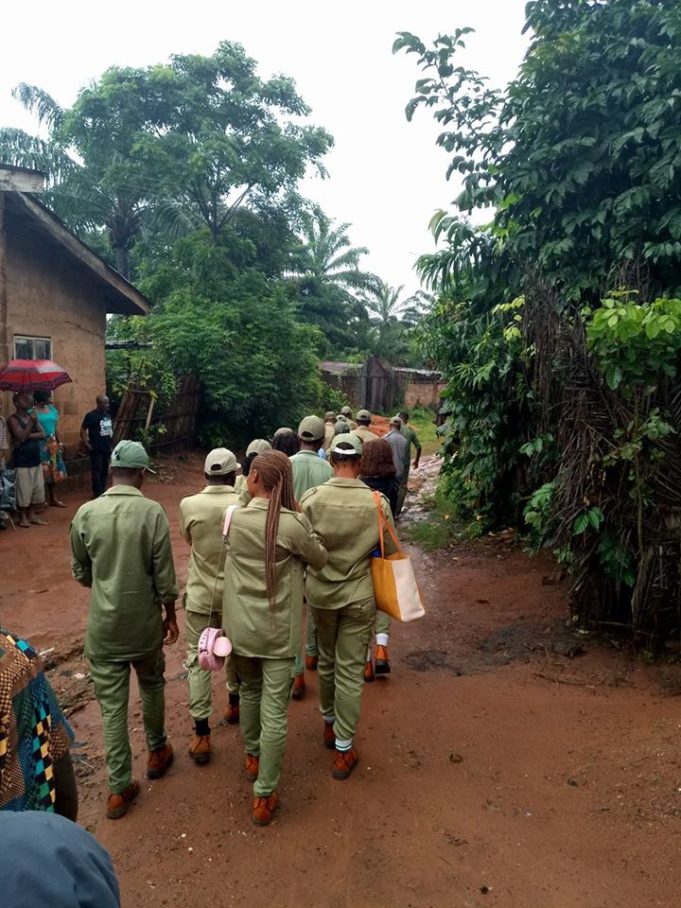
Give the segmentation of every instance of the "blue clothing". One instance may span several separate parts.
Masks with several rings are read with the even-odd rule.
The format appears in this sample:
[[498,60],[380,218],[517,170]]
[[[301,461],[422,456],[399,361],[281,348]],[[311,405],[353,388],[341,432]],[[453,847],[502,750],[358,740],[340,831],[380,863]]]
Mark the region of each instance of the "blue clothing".
[[59,414],[55,406],[50,404],[47,412],[43,412],[35,407],[33,411],[40,425],[45,433],[46,439],[56,435],[57,427],[59,419]]
[[36,908],[43,905],[52,908],[120,908],[120,896],[118,883],[110,856],[95,838],[78,825],[58,815],[35,811],[4,814],[0,822],[0,878],[2,889],[2,904],[12,908]]

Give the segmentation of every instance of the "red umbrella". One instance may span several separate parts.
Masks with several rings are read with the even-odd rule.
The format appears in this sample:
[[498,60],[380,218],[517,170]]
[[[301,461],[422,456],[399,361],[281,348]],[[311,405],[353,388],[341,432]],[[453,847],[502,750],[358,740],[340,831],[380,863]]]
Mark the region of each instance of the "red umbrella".
[[0,390],[19,391],[31,392],[41,390],[52,391],[61,385],[72,381],[66,370],[51,360],[28,360],[16,359],[10,361],[4,368],[0,369]]

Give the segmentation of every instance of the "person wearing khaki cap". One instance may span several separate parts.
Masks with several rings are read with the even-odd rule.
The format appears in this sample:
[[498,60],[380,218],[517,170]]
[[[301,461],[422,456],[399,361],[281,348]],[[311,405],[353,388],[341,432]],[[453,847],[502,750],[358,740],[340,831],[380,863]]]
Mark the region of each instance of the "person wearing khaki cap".
[[[324,722],[323,743],[327,748],[336,750],[332,776],[340,780],[348,778],[359,761],[354,739],[359,719],[365,660],[376,615],[376,609],[371,571],[371,555],[379,544],[379,521],[373,491],[359,479],[362,467],[363,443],[356,433],[336,436],[329,455],[335,478],[308,491],[300,502],[301,509],[328,550],[328,562],[321,568],[308,568],[305,594],[313,610],[317,634],[319,653],[318,661],[320,708]],[[393,523],[389,502],[382,494],[379,501],[386,520]],[[396,550],[389,535],[385,537],[386,554],[391,554]]]
[[378,437],[375,433],[371,431],[369,427],[371,423],[372,419],[371,413],[365,409],[359,409],[356,414],[357,428],[352,430],[352,434],[360,438],[364,444],[369,443]]
[[[189,755],[196,764],[206,764],[211,758],[210,717],[212,712],[211,673],[199,668],[197,644],[205,627],[222,628],[222,597],[224,582],[224,552],[220,530],[226,509],[232,505],[240,505],[239,497],[234,487],[238,465],[235,455],[226,448],[218,448],[209,452],[204,462],[204,472],[207,484],[201,492],[184,498],[180,503],[180,531],[183,538],[192,547],[184,599],[187,679],[189,692],[189,710],[196,729],[189,748]],[[228,703],[226,718],[231,723],[237,722],[239,714],[239,685],[230,659],[226,661]]]
[[257,455],[266,451],[272,450],[272,445],[265,439],[260,438],[252,440],[247,447],[244,460],[242,464],[242,471],[235,481],[235,491],[243,496],[241,503],[245,506],[250,498],[247,492],[247,486],[246,479],[252,462]]
[[352,410],[350,406],[346,405],[341,408],[340,415],[344,417],[351,431],[357,428],[357,423],[353,420],[352,415]]
[[[289,459],[292,469],[295,499],[299,501],[308,490],[325,482],[333,477],[333,470],[327,462],[319,457],[319,451],[325,440],[325,422],[319,417],[312,415],[304,418],[300,423],[298,429],[298,436],[300,443],[300,451]],[[307,624],[304,665],[301,656],[296,656],[294,685],[292,695],[293,699],[302,699],[305,692],[304,667],[313,672],[317,667],[318,653],[314,623],[309,605],[307,611]]]
[[323,445],[324,452],[327,452],[334,437],[334,428],[336,420],[336,414],[332,411],[327,411],[324,418],[325,424],[325,433]]
[[121,818],[140,791],[139,783],[132,780],[132,758],[127,725],[130,666],[134,668],[138,678],[148,750],[147,777],[156,780],[165,774],[174,758],[165,730],[164,669],[163,645],[175,644],[179,633],[175,616],[175,603],[178,593],[167,517],[161,505],[143,496],[141,490],[146,472],[150,472],[148,455],[141,443],[125,440],[118,443],[111,456],[112,485],[103,495],[79,507],[70,528],[73,577],[81,584],[92,589],[84,644],[97,700],[101,709],[105,752],[110,793],[106,806],[109,819]]

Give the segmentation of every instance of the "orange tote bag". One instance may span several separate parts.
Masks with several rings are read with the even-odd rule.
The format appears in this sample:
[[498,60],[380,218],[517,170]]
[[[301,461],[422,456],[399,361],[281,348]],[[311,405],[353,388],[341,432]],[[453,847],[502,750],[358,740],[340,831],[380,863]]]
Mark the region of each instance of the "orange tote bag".
[[[422,617],[425,613],[410,557],[402,549],[394,529],[386,517],[381,506],[381,495],[377,492],[373,493],[377,509],[379,529],[379,554],[371,557],[371,570],[377,608],[396,620],[406,623]],[[385,551],[384,536],[386,528],[398,551],[386,557]]]

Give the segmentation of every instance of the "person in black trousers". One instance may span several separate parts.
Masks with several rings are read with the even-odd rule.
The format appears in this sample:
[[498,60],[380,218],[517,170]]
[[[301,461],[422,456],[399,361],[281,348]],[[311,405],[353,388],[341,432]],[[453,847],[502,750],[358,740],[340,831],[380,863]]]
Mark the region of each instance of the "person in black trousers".
[[106,489],[112,448],[113,428],[112,421],[109,411],[109,398],[105,395],[99,395],[96,399],[96,408],[85,415],[81,427],[81,441],[88,451],[90,456],[93,499],[101,496]]

